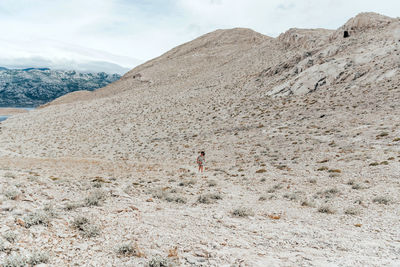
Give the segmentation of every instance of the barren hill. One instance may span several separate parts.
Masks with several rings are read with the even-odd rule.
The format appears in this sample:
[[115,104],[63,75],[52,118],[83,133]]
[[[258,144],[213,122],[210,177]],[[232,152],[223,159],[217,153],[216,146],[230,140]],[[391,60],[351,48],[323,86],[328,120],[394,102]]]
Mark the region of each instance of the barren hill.
[[[3,207],[4,230],[17,232],[21,240],[16,249],[22,254],[33,250],[23,242],[33,242],[44,251],[49,251],[52,265],[81,264],[138,265],[161,260],[153,257],[160,255],[166,261],[184,266],[218,266],[365,265],[399,265],[399,232],[395,226],[399,215],[400,127],[400,20],[371,13],[361,13],[336,30],[312,29],[291,29],[274,39],[247,29],[218,30],[195,39],[133,69],[116,82],[93,92],[76,92],[58,99],[41,109],[11,118],[1,124],[0,141],[0,162],[3,167]],[[49,223],[26,227],[29,217],[23,215],[37,211],[49,217]],[[206,150],[207,170],[203,175],[196,174],[195,159],[199,150]],[[82,213],[96,225],[97,233],[78,224]],[[49,205],[58,213],[54,218],[49,215]],[[99,200],[93,206],[91,197]]]

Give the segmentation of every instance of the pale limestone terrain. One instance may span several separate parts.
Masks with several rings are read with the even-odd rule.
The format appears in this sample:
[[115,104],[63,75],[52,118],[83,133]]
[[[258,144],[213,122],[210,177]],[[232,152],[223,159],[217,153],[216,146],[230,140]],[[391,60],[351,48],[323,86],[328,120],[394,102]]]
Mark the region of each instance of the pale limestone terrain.
[[29,112],[25,109],[17,108],[0,108],[0,116],[8,115],[12,115],[17,114]]
[[[277,38],[268,37],[248,29],[217,30],[176,48],[130,71],[118,81],[94,92],[77,92],[62,97],[40,109],[12,117],[0,124],[0,191],[1,195],[0,262],[15,260],[16,255],[26,255],[32,264],[35,250],[47,254],[49,266],[148,266],[157,255],[176,266],[400,266],[400,196],[400,20],[371,13],[361,13],[337,30],[313,30],[291,29]],[[206,173],[197,174],[195,160],[200,150],[206,150]],[[78,224],[78,216],[84,216],[90,222]],[[342,38],[346,29],[351,37]]]

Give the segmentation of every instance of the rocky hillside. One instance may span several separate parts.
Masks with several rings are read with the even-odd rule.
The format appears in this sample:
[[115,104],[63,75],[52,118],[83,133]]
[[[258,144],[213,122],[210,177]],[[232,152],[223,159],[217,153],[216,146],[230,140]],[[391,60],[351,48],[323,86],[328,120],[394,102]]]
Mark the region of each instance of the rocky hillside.
[[[373,13],[361,13],[336,30],[312,29],[291,29],[274,39],[248,29],[217,30],[193,40],[133,69],[116,82],[92,92],[75,92],[59,98],[43,108],[9,118],[0,125],[0,203],[1,211],[0,260],[6,267],[19,260],[29,262],[46,262],[52,266],[388,266],[400,266],[398,219],[400,215],[400,20]],[[197,174],[196,158],[200,150],[206,150],[206,172]]]
[[83,90],[91,91],[105,86],[119,79],[121,77],[117,74],[95,73],[81,73],[74,71],[66,71],[52,70],[45,68],[11,69],[0,68],[0,107],[36,107],[51,101],[61,96],[74,91]]

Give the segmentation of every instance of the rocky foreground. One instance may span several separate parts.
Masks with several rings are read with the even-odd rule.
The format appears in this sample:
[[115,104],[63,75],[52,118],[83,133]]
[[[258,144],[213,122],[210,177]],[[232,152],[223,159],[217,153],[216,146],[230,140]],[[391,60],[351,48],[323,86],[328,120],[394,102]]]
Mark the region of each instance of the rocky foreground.
[[[0,150],[1,234],[0,259],[6,267],[16,262],[54,266],[394,266],[400,265],[399,193],[400,187],[400,20],[371,13],[357,15],[336,31],[291,29],[277,38],[268,37],[247,29],[221,30],[202,36],[132,70],[115,83],[91,93],[79,92],[59,98],[44,108],[15,116],[0,124]],[[199,150],[206,150],[206,172],[197,174],[195,160]]]

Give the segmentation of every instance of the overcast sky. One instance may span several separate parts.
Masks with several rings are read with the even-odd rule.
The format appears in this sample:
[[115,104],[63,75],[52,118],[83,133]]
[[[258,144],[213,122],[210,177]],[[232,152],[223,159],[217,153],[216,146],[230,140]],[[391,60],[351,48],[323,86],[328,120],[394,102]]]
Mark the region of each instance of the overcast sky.
[[223,0],[18,0],[0,0],[0,66],[15,67],[35,66],[84,70],[100,70],[122,73],[140,63],[157,56],[182,43],[214,30],[223,28],[246,27],[274,37],[292,27],[303,28],[322,28],[335,29],[341,26],[350,18],[361,12],[372,11],[393,17],[400,17],[400,0]]

